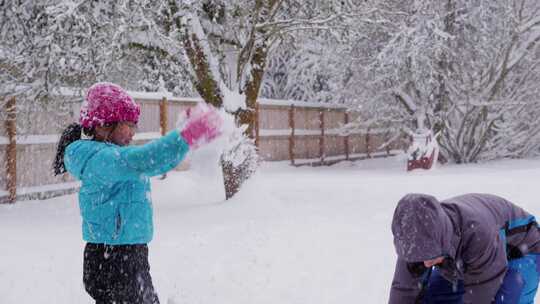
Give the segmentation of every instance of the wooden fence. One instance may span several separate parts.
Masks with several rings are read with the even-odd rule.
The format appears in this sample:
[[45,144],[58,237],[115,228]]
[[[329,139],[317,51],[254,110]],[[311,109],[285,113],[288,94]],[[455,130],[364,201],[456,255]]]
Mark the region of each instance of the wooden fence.
[[360,113],[348,112],[345,107],[333,106],[323,107],[319,104],[299,103],[260,99],[257,110],[258,116],[255,136],[260,155],[266,160],[272,161],[281,160],[289,160],[292,165],[327,165],[343,160],[354,160],[366,158],[386,156],[392,154],[394,150],[399,149],[404,146],[401,137],[391,143],[392,134],[373,132],[362,132],[346,135],[341,134],[341,126],[357,118]]
[[[392,151],[403,146],[400,140],[388,144],[389,134],[376,134],[372,133],[341,135],[339,129],[344,124],[356,118],[357,113],[348,113],[344,107],[276,100],[260,99],[256,110],[257,123],[254,136],[262,159],[268,161],[288,161],[293,165],[318,165],[331,164],[341,160],[350,160],[391,155]],[[32,117],[22,122],[17,119],[16,102],[14,98],[8,101],[2,110],[7,114],[0,132],[0,164],[5,163],[0,168],[0,202],[13,202],[17,199],[42,198],[75,191],[80,185],[67,174],[55,177],[52,172],[52,165],[61,128],[51,127],[53,121],[59,119],[54,114],[46,111],[37,111]],[[191,98],[160,97],[154,93],[144,93],[130,92],[141,106],[141,114],[138,131],[135,137],[135,143],[141,143],[157,138],[175,127],[176,119],[182,111],[195,105],[201,99]],[[68,114],[63,116],[66,125],[77,119],[80,109],[80,103],[73,103]],[[25,129],[30,135],[16,135],[16,129]],[[189,160],[179,169],[188,169]]]

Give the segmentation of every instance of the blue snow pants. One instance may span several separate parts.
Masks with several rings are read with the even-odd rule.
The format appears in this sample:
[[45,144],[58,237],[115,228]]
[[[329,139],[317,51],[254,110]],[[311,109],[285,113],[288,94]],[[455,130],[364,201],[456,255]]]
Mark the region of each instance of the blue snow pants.
[[[509,261],[507,273],[499,290],[496,296],[494,304],[534,304],[534,300],[540,279],[540,255],[536,254],[531,254],[521,258]],[[464,286],[462,280],[455,284],[448,281],[441,276],[437,268],[434,267],[428,280],[424,297],[423,304],[463,304]]]
[[540,279],[540,254],[530,254],[521,258],[508,261],[508,270],[502,285],[497,294],[495,304],[510,304],[514,303],[519,304],[534,304],[534,300]]

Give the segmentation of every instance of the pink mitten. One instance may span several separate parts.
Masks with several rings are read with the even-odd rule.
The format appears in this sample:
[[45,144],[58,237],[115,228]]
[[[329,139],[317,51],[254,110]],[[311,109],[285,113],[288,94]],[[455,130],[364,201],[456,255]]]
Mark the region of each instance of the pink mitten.
[[207,143],[211,141],[221,134],[222,119],[214,108],[210,107],[199,108],[194,111],[187,112],[187,120],[185,125],[181,131],[181,135],[186,141],[191,148],[196,148],[203,144]]

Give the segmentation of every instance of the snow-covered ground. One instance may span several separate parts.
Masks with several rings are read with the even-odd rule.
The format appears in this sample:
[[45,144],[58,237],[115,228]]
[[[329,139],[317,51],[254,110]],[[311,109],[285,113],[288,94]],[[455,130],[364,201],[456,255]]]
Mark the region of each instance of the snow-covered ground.
[[[394,158],[342,163],[329,167],[312,167],[293,168],[284,163],[265,164],[234,199],[224,202],[219,176],[206,169],[170,173],[167,179],[153,181],[156,234],[150,246],[151,273],[162,303],[249,304],[386,303],[395,259],[389,226],[395,204],[407,192],[423,192],[432,194],[441,199],[468,192],[488,192],[503,196],[521,205],[534,214],[540,215],[540,160],[508,160],[476,165],[442,167],[430,172],[422,171],[407,173],[402,158]],[[22,304],[53,303],[57,304],[92,303],[82,284],[82,242],[76,194],[44,201],[27,201],[8,206],[0,206],[0,229],[2,237],[0,248],[0,304]]]

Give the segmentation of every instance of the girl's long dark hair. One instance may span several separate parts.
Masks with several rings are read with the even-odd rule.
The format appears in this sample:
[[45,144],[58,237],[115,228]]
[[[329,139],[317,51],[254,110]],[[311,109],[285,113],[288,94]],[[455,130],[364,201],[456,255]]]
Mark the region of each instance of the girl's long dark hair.
[[93,136],[93,129],[83,128],[80,124],[76,123],[72,123],[63,131],[57,147],[57,151],[53,165],[54,174],[57,175],[62,174],[66,172],[64,161],[64,156],[66,147],[70,144],[77,140],[81,139],[82,132],[89,136]]

